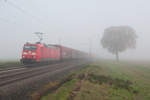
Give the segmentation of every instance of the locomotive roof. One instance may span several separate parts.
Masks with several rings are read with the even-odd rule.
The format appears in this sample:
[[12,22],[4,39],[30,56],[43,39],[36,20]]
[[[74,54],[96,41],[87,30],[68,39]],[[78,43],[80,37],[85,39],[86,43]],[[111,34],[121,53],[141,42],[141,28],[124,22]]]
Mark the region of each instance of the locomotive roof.
[[31,43],[28,42],[24,45],[43,45],[44,47],[53,48],[57,48],[58,46],[51,44],[39,43],[41,42]]

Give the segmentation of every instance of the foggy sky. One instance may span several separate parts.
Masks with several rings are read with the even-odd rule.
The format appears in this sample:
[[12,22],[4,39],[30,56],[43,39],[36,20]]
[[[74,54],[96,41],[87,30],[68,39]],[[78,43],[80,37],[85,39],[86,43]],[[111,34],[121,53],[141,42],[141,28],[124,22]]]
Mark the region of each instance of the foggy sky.
[[0,0],[0,56],[0,60],[7,59],[20,59],[23,45],[26,42],[35,42],[39,39],[32,33],[37,32],[43,32],[45,33],[43,42],[51,44],[58,44],[61,40],[61,44],[70,47],[78,49],[84,51],[89,52],[89,48],[90,40],[92,43],[92,53],[100,56],[106,58],[114,58],[114,56],[106,50],[102,48],[101,43],[100,45],[100,40],[103,34],[105,28],[112,26],[128,25],[132,27],[136,30],[138,36],[137,43],[137,48],[134,50],[128,50],[122,53],[121,54],[121,59],[142,59],[149,60],[150,58],[149,54],[150,54],[150,6],[149,7],[150,1],[148,0],[10,0],[4,1],[6,0]]

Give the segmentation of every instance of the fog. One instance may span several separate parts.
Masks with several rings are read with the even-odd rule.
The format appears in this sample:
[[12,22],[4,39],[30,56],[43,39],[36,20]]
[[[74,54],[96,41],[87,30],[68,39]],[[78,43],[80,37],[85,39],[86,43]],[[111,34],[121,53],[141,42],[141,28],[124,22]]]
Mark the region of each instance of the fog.
[[103,35],[104,29],[111,26],[129,25],[136,30],[138,36],[136,49],[130,50],[130,49],[120,54],[120,59],[145,60],[149,60],[150,58],[149,54],[150,50],[150,5],[149,7],[150,1],[148,0],[0,0],[0,56],[0,60],[11,59],[20,59],[23,45],[27,42],[35,42],[39,39],[32,33],[37,32],[41,32],[45,33],[43,43],[56,44],[60,43],[63,45],[84,51],[88,53],[91,46],[92,55],[97,55],[102,58],[110,58],[112,59],[116,57],[103,48],[100,43],[100,40]]

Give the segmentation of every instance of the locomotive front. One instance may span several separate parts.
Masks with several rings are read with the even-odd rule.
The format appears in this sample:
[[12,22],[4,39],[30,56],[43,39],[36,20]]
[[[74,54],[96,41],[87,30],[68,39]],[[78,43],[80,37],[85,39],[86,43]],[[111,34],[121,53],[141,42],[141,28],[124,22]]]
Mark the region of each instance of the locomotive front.
[[38,44],[32,44],[26,43],[23,48],[22,57],[21,62],[25,64],[27,63],[31,63],[38,62]]

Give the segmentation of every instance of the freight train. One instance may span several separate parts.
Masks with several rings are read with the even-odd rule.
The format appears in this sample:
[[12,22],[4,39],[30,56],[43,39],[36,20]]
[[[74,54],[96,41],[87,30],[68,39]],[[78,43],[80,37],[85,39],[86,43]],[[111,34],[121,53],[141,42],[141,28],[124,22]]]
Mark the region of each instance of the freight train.
[[24,44],[22,54],[21,62],[25,64],[31,63],[46,62],[59,61],[68,60],[77,59],[81,59],[85,58],[84,59],[88,57],[88,54],[84,52],[70,48],[60,45],[55,45],[49,44],[47,45],[43,43],[38,42],[36,43],[28,43]]

